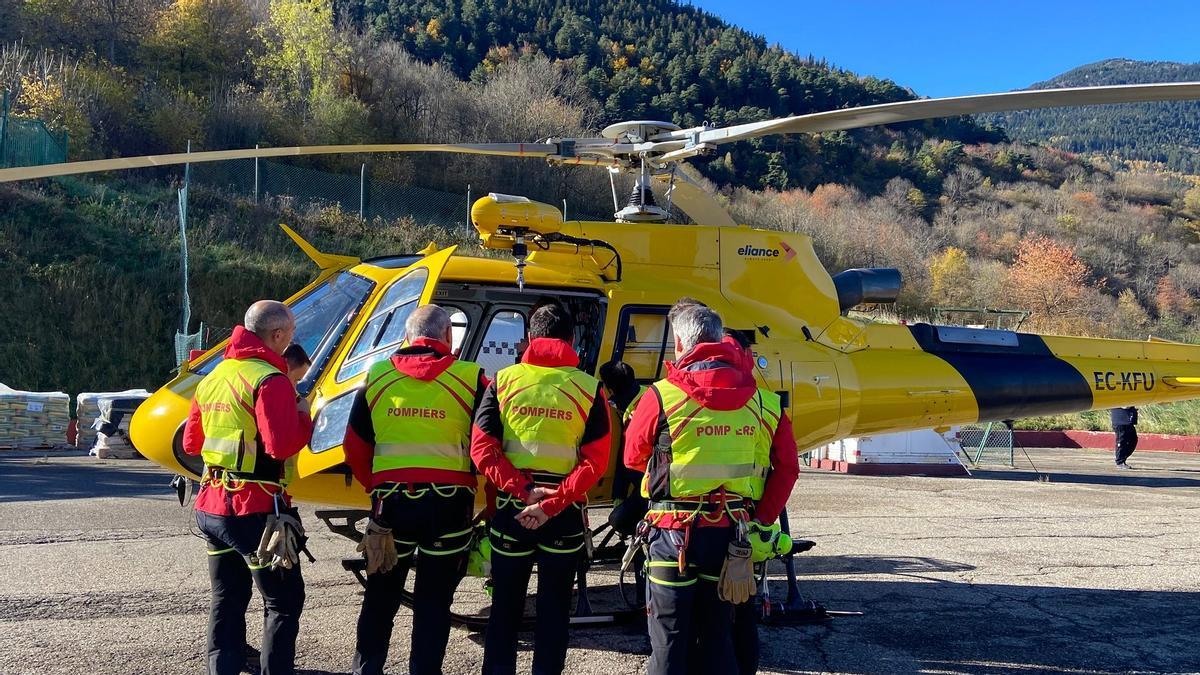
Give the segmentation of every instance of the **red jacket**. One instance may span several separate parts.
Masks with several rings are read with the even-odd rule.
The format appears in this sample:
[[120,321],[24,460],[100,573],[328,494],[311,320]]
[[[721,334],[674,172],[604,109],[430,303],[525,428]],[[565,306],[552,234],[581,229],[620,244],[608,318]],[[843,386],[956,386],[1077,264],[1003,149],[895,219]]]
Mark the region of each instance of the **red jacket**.
[[[268,455],[281,462],[295,455],[310,442],[314,424],[309,415],[297,410],[296,391],[286,376],[287,365],[282,356],[272,351],[255,335],[239,325],[234,330],[224,353],[224,359],[259,359],[279,369],[279,376],[269,376],[259,387],[255,396],[255,416],[263,448]],[[196,509],[210,514],[227,516],[270,512],[274,510],[273,489],[255,484],[249,484],[236,491],[227,491],[219,485],[203,485],[194,504]],[[183,432],[183,449],[188,454],[199,455],[203,446],[204,436],[198,404],[193,398],[191,409]]]
[[[354,476],[369,492],[384,482],[411,483],[434,483],[475,487],[476,479],[473,473],[441,469],[425,469],[419,468],[395,469],[374,473],[372,467],[374,456],[375,436],[370,407],[366,398],[366,382],[355,396],[344,440],[345,456]],[[418,337],[407,347],[401,349],[391,357],[391,362],[397,371],[422,381],[431,381],[447,369],[456,360],[448,346],[437,340]],[[475,383],[476,395],[472,402],[472,417],[479,406],[488,383],[481,370],[479,380]]]
[[[586,492],[597,483],[607,468],[611,444],[608,407],[601,386],[598,386],[587,417],[577,465],[562,481],[555,493],[541,501],[543,511],[549,516],[555,516],[572,503],[586,501]],[[494,384],[489,386],[477,413],[471,442],[471,456],[479,470],[499,489],[521,500],[525,499],[533,485],[530,472],[517,469],[502,451],[503,431]],[[558,339],[534,338],[520,359],[523,363],[548,367],[578,367],[578,356],[569,343]]]
[[[712,410],[737,410],[754,396],[758,388],[750,369],[751,357],[733,341],[727,338],[719,343],[701,343],[675,363],[667,363],[667,380],[687,393],[694,400]],[[783,509],[799,474],[798,455],[790,419],[784,411],[774,433],[771,449],[771,465],[762,496],[755,508],[755,519],[766,525],[772,524]],[[643,395],[626,429],[624,456],[625,466],[644,473],[656,443],[666,424],[660,398],[653,395]],[[661,524],[668,527],[677,525],[669,522]]]

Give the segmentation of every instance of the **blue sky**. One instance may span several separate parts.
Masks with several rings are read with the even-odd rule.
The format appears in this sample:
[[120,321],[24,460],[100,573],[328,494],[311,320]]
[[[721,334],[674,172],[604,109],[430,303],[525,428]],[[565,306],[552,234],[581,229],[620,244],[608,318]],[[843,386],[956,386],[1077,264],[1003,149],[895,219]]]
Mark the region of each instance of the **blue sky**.
[[1018,89],[1087,63],[1115,57],[1149,60],[1200,62],[1200,0],[1040,0],[775,0],[691,0],[691,4],[803,55],[810,54],[860,74],[886,77],[925,96],[951,96]]

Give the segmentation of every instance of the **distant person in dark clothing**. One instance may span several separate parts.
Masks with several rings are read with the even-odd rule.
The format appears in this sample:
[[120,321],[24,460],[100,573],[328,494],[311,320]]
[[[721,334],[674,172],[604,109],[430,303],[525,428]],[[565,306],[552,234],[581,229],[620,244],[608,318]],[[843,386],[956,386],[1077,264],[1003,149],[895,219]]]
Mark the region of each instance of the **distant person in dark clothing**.
[[1128,407],[1111,409],[1111,424],[1116,437],[1115,452],[1115,463],[1118,468],[1127,469],[1131,468],[1125,461],[1134,453],[1138,440],[1136,429],[1136,425],[1138,421],[1138,412],[1136,407]]

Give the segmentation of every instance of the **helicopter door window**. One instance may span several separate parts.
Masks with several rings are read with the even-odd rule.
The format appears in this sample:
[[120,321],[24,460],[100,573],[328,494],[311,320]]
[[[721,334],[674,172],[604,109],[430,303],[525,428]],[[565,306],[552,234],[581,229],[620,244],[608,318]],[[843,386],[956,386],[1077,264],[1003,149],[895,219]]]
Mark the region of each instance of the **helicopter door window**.
[[652,382],[662,378],[664,359],[673,354],[673,346],[674,338],[667,321],[667,307],[627,307],[622,311],[616,348],[613,356],[614,360],[624,361],[633,369],[636,379],[642,383]]
[[386,291],[338,372],[337,381],[342,382],[367,370],[372,364],[389,356],[403,342],[405,335],[405,323],[409,315],[415,309],[428,277],[428,271],[423,268],[414,270],[397,281]]
[[673,354],[674,336],[667,322],[667,306],[643,306],[641,307],[626,307],[620,314],[620,324],[617,330],[617,346],[612,355],[613,360],[622,360],[633,369],[638,382],[646,383],[658,380],[662,377],[662,361]]
[[443,308],[450,313],[452,337],[451,351],[456,357],[460,355],[469,331],[470,319],[468,315],[459,308],[447,306]]
[[483,369],[490,379],[497,371],[517,362],[519,343],[525,339],[526,331],[525,317],[519,311],[498,311],[492,315],[486,332],[483,337],[475,360]]

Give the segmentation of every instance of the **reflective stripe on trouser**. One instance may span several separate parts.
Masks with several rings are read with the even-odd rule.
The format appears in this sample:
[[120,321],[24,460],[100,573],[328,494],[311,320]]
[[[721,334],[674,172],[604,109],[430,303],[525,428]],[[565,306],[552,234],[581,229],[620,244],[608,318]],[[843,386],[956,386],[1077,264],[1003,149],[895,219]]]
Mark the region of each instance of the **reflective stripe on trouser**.
[[383,672],[402,591],[410,569],[415,569],[413,624],[409,649],[409,672],[415,674],[440,673],[450,630],[450,608],[455,590],[464,573],[471,534],[470,523],[474,501],[474,490],[461,486],[441,486],[422,489],[412,493],[401,490],[386,492],[386,497],[374,496],[377,518],[392,528],[400,561],[392,572],[369,575],[357,626],[353,673],[375,675]]
[[535,530],[526,529],[517,522],[518,505],[510,501],[499,507],[491,522],[493,598],[485,639],[483,670],[485,675],[514,673],[516,665],[517,634],[525,606],[529,582],[534,564],[538,567],[532,672],[537,673],[557,673],[563,670],[566,656],[571,598],[576,571],[580,561],[584,527],[582,510],[576,505],[570,506]]
[[733,606],[717,597],[717,582],[734,527],[692,527],[685,554],[685,570],[681,573],[678,568],[679,548],[683,546],[685,533],[681,530],[652,529],[649,539],[649,556],[647,564],[649,613],[648,630],[651,639],[652,653],[647,665],[648,675],[681,675],[706,672],[726,674],[737,672],[731,635]]
[[209,672],[219,675],[240,673],[245,663],[246,613],[250,600],[252,586],[256,586],[264,600],[263,646],[260,659],[261,674],[268,675],[293,672],[296,639],[305,596],[304,584],[299,565],[289,570],[273,570],[257,564],[252,555],[260,542],[267,515],[218,516],[197,511],[197,524],[208,542],[208,565],[212,592],[208,631],[207,660]]

